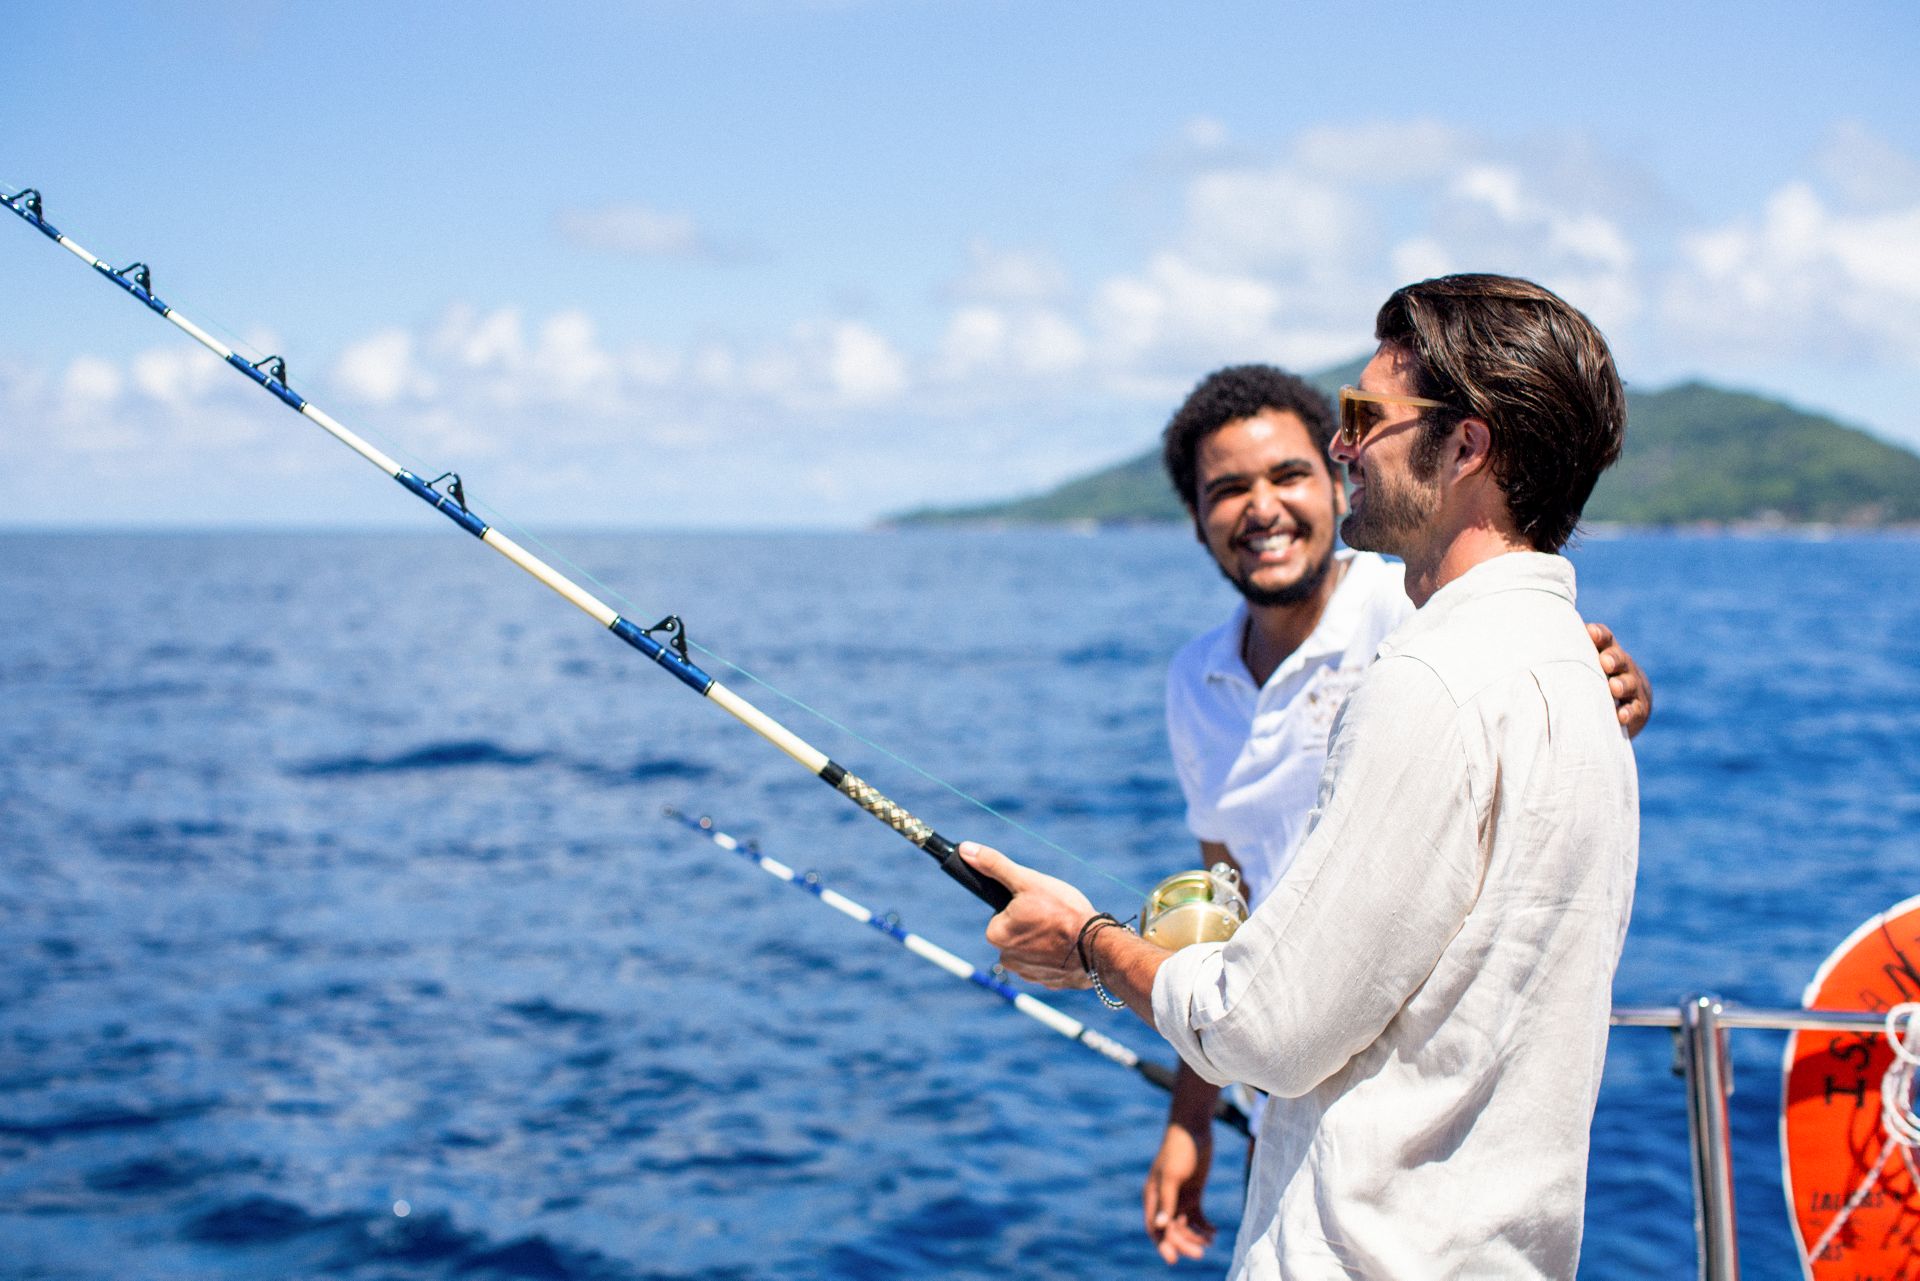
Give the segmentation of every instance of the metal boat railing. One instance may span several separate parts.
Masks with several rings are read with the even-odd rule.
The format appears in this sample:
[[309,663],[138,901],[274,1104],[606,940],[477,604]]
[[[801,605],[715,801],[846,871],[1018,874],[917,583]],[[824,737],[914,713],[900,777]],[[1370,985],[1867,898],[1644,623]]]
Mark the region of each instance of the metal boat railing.
[[1725,1041],[1730,1029],[1798,1030],[1884,1033],[1884,1013],[1730,1006],[1716,996],[1701,993],[1683,1000],[1677,1007],[1616,1007],[1611,1014],[1613,1026],[1668,1028],[1675,1037],[1674,1073],[1685,1079],[1700,1281],[1737,1281],[1739,1273],[1727,1100],[1733,1089],[1732,1065]]

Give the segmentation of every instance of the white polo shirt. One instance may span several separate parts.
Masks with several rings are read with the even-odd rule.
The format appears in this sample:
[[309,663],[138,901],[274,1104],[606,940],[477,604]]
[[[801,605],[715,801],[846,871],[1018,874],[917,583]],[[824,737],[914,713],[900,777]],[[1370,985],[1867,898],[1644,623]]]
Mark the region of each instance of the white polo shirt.
[[1173,759],[1187,805],[1187,826],[1198,839],[1225,844],[1241,867],[1250,905],[1257,906],[1291,861],[1314,806],[1335,715],[1374,658],[1380,642],[1414,611],[1404,591],[1404,567],[1374,554],[1340,550],[1335,558],[1347,568],[1315,630],[1257,689],[1241,656],[1249,612],[1243,601],[1228,621],[1188,643],[1173,659],[1167,681],[1167,721]]

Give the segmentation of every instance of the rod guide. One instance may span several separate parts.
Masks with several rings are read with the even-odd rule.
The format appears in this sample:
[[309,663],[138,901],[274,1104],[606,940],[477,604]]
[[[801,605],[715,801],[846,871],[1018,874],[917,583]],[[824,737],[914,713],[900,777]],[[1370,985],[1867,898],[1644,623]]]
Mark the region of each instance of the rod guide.
[[43,206],[41,194],[35,189],[29,188],[11,197],[0,197],[10,207],[19,212],[23,212],[37,222],[44,222]]
[[463,513],[469,510],[465,497],[461,478],[458,473],[449,471],[426,483],[430,489],[438,485],[441,481],[449,481],[448,494]]
[[679,615],[669,615],[652,626],[641,629],[641,634],[651,639],[656,631],[666,634],[669,643],[683,662],[691,663],[685,626]]

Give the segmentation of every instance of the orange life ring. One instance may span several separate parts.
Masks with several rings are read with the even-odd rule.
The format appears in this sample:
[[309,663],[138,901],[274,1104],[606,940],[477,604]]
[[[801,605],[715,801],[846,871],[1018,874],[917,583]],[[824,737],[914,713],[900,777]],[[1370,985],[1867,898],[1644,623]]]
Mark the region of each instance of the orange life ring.
[[[1920,1281],[1920,1191],[1902,1151],[1890,1147],[1881,1121],[1881,1080],[1896,1056],[1887,1037],[1877,1029],[1852,1033],[1804,1031],[1790,1035],[1785,1054],[1785,1087],[1781,1132],[1784,1184],[1791,1218],[1808,1281]],[[1913,897],[1862,924],[1821,966],[1802,997],[1805,1008],[1885,1011],[1900,1003],[1920,1001],[1920,896]],[[1816,1260],[1806,1257],[1845,1215]],[[1849,1212],[1846,1207],[1877,1169],[1872,1185]]]

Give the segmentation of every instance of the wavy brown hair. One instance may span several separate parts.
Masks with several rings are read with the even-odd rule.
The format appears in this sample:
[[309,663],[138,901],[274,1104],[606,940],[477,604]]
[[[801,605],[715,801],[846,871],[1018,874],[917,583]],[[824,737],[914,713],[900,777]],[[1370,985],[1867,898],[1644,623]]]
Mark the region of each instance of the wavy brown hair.
[[1599,475],[1620,456],[1626,423],[1624,390],[1605,339],[1586,316],[1547,289],[1523,279],[1489,274],[1460,274],[1428,280],[1398,289],[1381,308],[1376,319],[1376,338],[1409,354],[1417,394],[1446,403],[1454,412],[1436,411],[1430,429],[1443,432],[1462,417],[1479,417],[1491,427],[1490,464],[1520,534],[1539,551],[1556,552],[1570,539]]

